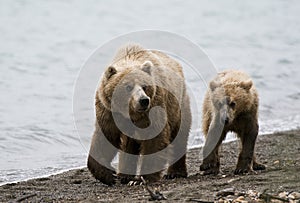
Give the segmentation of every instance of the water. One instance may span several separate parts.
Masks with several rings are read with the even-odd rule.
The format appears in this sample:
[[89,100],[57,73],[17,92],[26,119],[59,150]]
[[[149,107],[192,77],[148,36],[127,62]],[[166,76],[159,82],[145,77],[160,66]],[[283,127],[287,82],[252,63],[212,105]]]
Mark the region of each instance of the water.
[[[10,1],[0,0],[0,135],[0,184],[56,173],[60,171],[85,165],[87,152],[80,142],[73,123],[72,106],[73,87],[80,68],[90,54],[100,45],[118,35],[137,30],[148,29],[168,30],[186,36],[204,48],[219,70],[230,68],[237,68],[247,71],[252,77],[260,94],[260,134],[292,129],[300,128],[300,79],[300,36],[299,17],[300,3],[296,0],[270,0],[261,2],[257,0],[244,2],[234,1],[219,2],[203,1],[143,1],[98,1],[94,0],[84,1],[44,1],[22,0]],[[199,133],[195,133],[196,137],[191,137],[190,147],[201,144]]]

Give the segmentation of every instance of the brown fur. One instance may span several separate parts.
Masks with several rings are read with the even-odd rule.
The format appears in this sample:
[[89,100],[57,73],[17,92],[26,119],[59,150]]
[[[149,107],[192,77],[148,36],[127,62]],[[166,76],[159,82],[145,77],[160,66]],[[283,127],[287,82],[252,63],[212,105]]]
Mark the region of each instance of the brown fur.
[[[96,126],[91,145],[88,161],[88,168],[95,177],[104,183],[110,185],[115,183],[114,171],[112,167],[105,167],[100,163],[106,163],[108,166],[118,151],[104,142],[105,138],[111,142],[114,146],[122,151],[132,154],[139,155],[145,155],[157,152],[167,147],[179,133],[180,135],[180,144],[173,144],[171,153],[186,151],[187,140],[191,123],[191,117],[189,101],[186,91],[183,73],[180,64],[163,53],[156,51],[148,51],[137,45],[129,45],[120,49],[102,77],[99,88],[96,93]],[[133,88],[128,99],[129,105],[129,114],[130,118],[135,125],[140,128],[148,127],[150,124],[148,116],[149,111],[152,107],[159,106],[165,109],[166,115],[166,124],[161,132],[154,138],[147,140],[136,140],[122,133],[116,125],[111,111],[112,103],[112,95],[116,87],[120,85],[130,89]],[[167,178],[182,177],[186,177],[187,173],[184,154],[184,156],[168,168]],[[119,160],[119,171],[129,168],[133,170],[137,170],[138,158],[126,156],[124,153],[120,153]],[[148,110],[138,111],[141,107],[138,101],[142,97],[149,98],[150,102]],[[156,173],[142,176],[149,181],[158,181],[161,177],[161,170]],[[134,179],[134,175],[120,174],[122,184]],[[164,166],[167,162],[166,157],[159,157],[154,162]],[[122,119],[127,120],[126,113],[116,109],[118,116]],[[141,156],[141,169],[153,166],[143,164],[143,156]],[[180,95],[178,99],[170,92],[174,91],[175,95]],[[162,85],[171,91],[161,88]],[[143,84],[147,84],[147,88],[143,88]],[[177,77],[173,76],[175,72]],[[127,97],[119,99],[127,99]],[[133,134],[137,132],[130,132]]]
[[248,75],[240,71],[233,70],[230,70],[219,73],[215,79],[210,82],[209,89],[206,94],[203,105],[203,111],[202,126],[206,141],[203,151],[204,160],[200,168],[206,174],[215,174],[219,173],[220,164],[219,157],[219,147],[229,131],[235,132],[241,141],[242,147],[241,151],[239,155],[238,162],[235,170],[235,174],[248,172],[252,170],[261,170],[265,169],[265,166],[256,162],[254,154],[255,141],[258,134],[259,125],[258,124],[258,110],[259,100],[256,88],[255,88],[251,79]]

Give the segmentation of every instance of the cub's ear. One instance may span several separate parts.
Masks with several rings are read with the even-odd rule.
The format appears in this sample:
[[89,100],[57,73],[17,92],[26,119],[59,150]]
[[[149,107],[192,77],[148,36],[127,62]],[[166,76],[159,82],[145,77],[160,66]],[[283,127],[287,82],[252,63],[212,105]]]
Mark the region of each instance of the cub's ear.
[[211,81],[209,85],[212,92],[213,91],[216,89],[216,88],[221,86],[221,84],[220,83],[213,80],[214,81]]
[[141,66],[142,71],[143,71],[149,74],[150,76],[151,74],[151,68],[153,67],[153,63],[150,61],[145,61]]
[[251,80],[246,80],[248,81],[244,81],[240,83],[240,86],[246,90],[248,90],[246,91],[250,90],[253,84]]
[[111,66],[109,66],[106,71],[105,74],[106,78],[108,79],[113,75],[117,73],[117,71],[115,67]]

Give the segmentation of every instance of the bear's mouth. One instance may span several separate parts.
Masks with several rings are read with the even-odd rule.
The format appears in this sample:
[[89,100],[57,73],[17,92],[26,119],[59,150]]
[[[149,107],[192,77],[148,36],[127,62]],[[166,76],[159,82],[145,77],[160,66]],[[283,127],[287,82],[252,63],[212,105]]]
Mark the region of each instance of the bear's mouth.
[[146,107],[141,107],[136,110],[139,112],[145,112],[150,108]]

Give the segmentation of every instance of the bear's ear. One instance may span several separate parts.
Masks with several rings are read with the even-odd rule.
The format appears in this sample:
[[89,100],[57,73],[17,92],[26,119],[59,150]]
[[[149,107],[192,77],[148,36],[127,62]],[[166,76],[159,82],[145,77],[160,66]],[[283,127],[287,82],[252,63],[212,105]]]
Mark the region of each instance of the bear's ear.
[[142,65],[141,67],[142,71],[143,71],[149,74],[150,76],[151,74],[151,68],[153,67],[153,63],[150,61],[145,61]]
[[108,79],[113,75],[117,73],[117,71],[115,67],[111,66],[109,66],[105,73],[106,78]]
[[253,84],[251,80],[246,80],[248,81],[244,81],[240,83],[240,86],[246,90],[248,90],[246,91],[250,90]]
[[214,91],[215,89],[221,85],[221,84],[213,80],[213,81],[210,82],[210,87],[211,91]]

